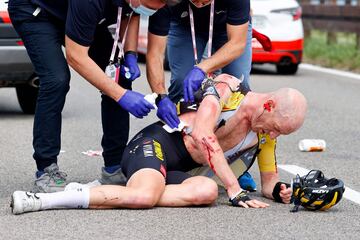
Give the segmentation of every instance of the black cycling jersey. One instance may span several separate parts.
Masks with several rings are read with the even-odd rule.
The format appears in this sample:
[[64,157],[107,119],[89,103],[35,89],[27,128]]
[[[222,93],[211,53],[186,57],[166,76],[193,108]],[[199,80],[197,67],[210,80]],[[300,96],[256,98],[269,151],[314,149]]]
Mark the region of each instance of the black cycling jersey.
[[77,43],[84,46],[90,46],[94,39],[95,32],[97,25],[105,20],[108,25],[116,23],[117,13],[117,7],[123,7],[123,16],[132,11],[128,4],[123,0],[29,0],[34,4],[39,6],[42,10],[47,12],[65,23],[65,32],[67,36]]
[[[201,33],[208,33],[209,27],[210,5],[202,8],[197,8],[191,4],[188,0],[185,0],[180,3],[172,7],[166,6],[160,9],[153,15],[149,19],[149,24],[148,28],[150,32],[156,35],[167,36],[170,26],[170,21],[177,22],[181,27],[190,28],[190,23],[188,10],[189,4],[190,4],[194,14],[195,31]],[[235,25],[240,25],[249,21],[250,9],[250,0],[215,0],[214,23],[214,35],[218,32],[226,32],[226,24]]]

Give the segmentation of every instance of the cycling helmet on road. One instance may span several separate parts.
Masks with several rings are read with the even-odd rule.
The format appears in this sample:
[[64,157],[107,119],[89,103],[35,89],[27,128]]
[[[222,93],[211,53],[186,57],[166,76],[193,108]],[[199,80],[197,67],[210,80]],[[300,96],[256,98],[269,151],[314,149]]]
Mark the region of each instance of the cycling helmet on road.
[[297,212],[300,205],[307,209],[315,211],[316,210],[326,210],[337,204],[341,199],[345,190],[344,184],[341,180],[334,178],[329,179],[325,178],[323,173],[318,170],[311,170],[308,174],[302,177],[298,175],[294,178],[292,188],[293,186],[293,194],[294,202],[295,206],[292,212]]

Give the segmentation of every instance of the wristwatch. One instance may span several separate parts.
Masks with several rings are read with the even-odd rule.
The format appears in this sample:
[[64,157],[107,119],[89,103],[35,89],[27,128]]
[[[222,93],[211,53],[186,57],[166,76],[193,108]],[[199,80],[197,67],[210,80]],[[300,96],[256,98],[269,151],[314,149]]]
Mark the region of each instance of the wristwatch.
[[156,106],[158,106],[159,102],[165,98],[169,96],[166,94],[158,94],[157,99],[156,97],[155,102]]

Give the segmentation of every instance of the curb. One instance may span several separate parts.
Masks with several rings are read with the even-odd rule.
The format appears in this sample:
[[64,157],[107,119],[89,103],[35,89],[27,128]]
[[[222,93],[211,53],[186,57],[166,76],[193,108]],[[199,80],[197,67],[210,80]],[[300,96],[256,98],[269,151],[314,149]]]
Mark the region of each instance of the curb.
[[302,63],[298,66],[302,69],[316,71],[331,74],[349,78],[356,79],[360,80],[360,74],[358,74],[341,70],[332,69],[310,64],[309,64]]

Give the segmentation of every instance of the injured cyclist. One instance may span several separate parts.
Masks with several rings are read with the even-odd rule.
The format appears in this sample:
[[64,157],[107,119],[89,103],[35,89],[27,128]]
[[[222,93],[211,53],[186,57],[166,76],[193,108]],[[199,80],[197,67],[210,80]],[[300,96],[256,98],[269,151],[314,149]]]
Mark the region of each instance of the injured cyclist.
[[[142,130],[130,141],[124,152],[122,163],[122,168],[128,180],[126,186],[110,185],[105,185],[90,187],[86,185],[74,184],[63,192],[49,193],[34,193],[19,191],[13,192],[11,205],[13,214],[50,209],[69,208],[150,208],[156,206],[176,207],[213,204],[218,196],[218,186],[216,182],[222,183],[226,190],[232,206],[263,208],[270,205],[255,199],[251,199],[246,192],[239,185],[237,177],[249,169],[257,156],[260,172],[261,182],[263,195],[278,202],[289,203],[292,191],[286,184],[279,181],[274,154],[276,137],[282,134],[286,135],[299,129],[303,123],[306,111],[306,101],[303,95],[295,89],[285,88],[269,93],[261,93],[249,92],[244,95],[240,92],[240,80],[232,76],[221,74],[213,80],[209,79],[205,81],[198,93],[199,104],[187,104],[181,101],[178,106],[179,117],[186,127],[180,132],[169,133],[163,128],[164,124],[160,122],[153,123]],[[208,176],[195,176],[188,174],[191,170],[196,173],[202,173]]]

